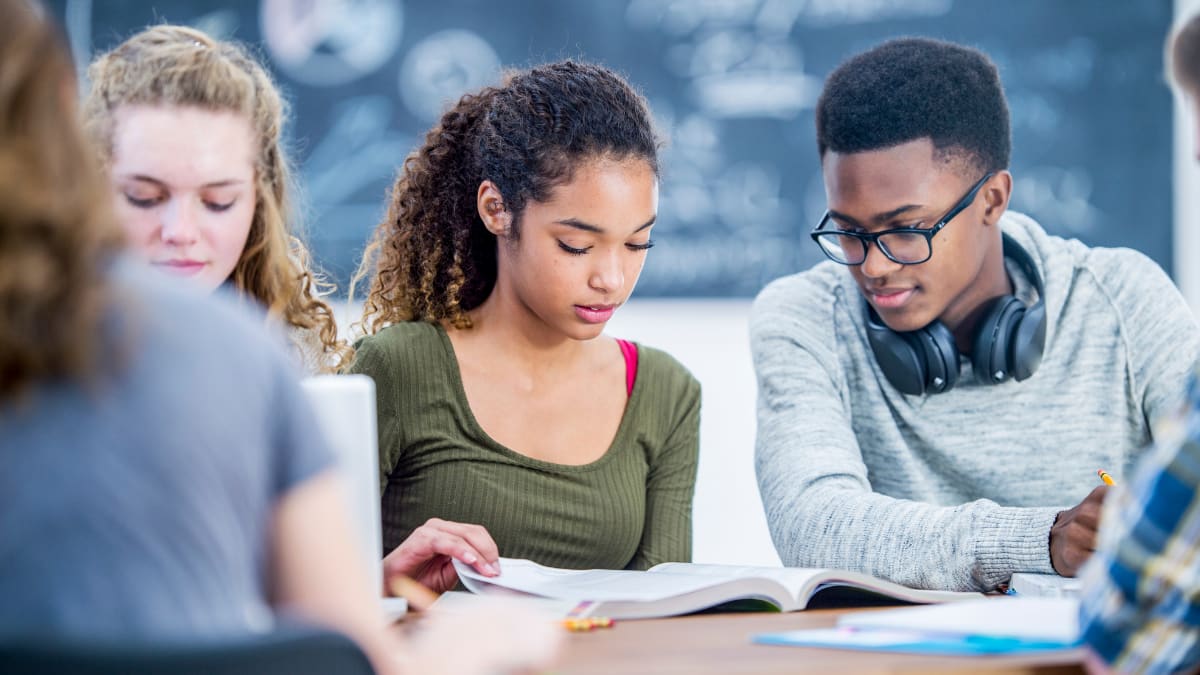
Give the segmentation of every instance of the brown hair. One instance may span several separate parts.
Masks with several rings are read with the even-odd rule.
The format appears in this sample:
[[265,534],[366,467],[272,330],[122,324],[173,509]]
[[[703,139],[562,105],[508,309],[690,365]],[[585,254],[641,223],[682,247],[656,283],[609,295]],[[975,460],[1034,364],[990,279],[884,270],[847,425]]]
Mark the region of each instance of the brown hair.
[[215,40],[199,30],[181,26],[159,25],[145,29],[93,61],[88,71],[91,86],[84,105],[85,125],[107,164],[111,159],[116,110],[125,105],[175,105],[238,113],[250,121],[259,143],[256,171],[257,201],[247,244],[230,278],[237,289],[261,303],[271,315],[278,316],[294,327],[318,332],[324,355],[323,370],[333,370],[348,360],[350,349],[337,335],[337,327],[330,307],[318,297],[327,287],[320,275],[310,270],[310,256],[304,244],[291,233],[287,220],[292,217],[293,173],[283,148],[282,133],[288,110],[284,100],[263,66],[239,43]]
[[25,0],[0,0],[0,401],[14,399],[40,380],[62,378],[83,379],[95,373],[104,362],[96,336],[112,302],[112,290],[105,277],[107,261],[121,247],[121,233],[106,206],[111,199],[75,116],[73,68],[62,35],[41,6]]
[[1200,95],[1200,14],[1196,14],[1178,27],[1168,41],[1167,58],[1171,75],[1175,82],[1192,95]]
[[600,157],[616,159],[641,158],[658,173],[658,143],[645,100],[617,74],[599,65],[564,61],[508,74],[501,85],[463,96],[426,135],[424,143],[407,157],[393,187],[387,214],[376,230],[351,287],[374,270],[361,321],[366,333],[374,333],[391,324],[411,320],[446,323],[462,328],[471,326],[467,312],[481,304],[493,290],[497,274],[496,237],[486,229],[476,210],[477,187],[486,179],[497,185],[512,220],[510,237],[519,237],[520,216],[528,200],[546,201],[554,187],[570,181],[574,170],[583,161]]

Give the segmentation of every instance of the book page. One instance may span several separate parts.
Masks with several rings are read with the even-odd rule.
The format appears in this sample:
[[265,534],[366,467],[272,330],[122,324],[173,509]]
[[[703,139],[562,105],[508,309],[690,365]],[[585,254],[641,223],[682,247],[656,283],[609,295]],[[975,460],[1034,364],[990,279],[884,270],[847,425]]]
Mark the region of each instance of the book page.
[[454,563],[460,577],[468,588],[475,592],[486,592],[490,585],[549,598],[603,601],[629,601],[652,602],[718,585],[730,579],[700,575],[652,574],[641,571],[613,570],[569,570],[542,566],[527,560],[500,558],[501,574],[497,577],[485,577],[458,561]]
[[718,577],[727,579],[750,578],[771,579],[786,588],[791,595],[793,604],[799,607],[805,605],[815,593],[827,588],[841,586],[872,591],[881,595],[906,601],[930,603],[966,600],[981,598],[982,594],[971,592],[934,591],[913,589],[860,573],[831,569],[745,566],[685,563],[664,563],[651,568],[651,573]]
[[688,563],[663,563],[649,569],[654,575],[665,574],[726,579],[760,578],[773,580],[787,589],[794,601],[799,603],[801,594],[811,583],[827,576],[832,570],[816,568],[797,568]]

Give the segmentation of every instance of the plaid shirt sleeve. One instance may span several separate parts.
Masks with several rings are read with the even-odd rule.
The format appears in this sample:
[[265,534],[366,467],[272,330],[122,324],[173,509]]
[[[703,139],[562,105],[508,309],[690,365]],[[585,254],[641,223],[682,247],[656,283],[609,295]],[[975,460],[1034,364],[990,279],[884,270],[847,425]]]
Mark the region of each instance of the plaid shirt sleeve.
[[1081,625],[1084,641],[1106,662],[1120,672],[1169,673],[1200,665],[1200,461],[1200,369],[1190,379],[1185,410],[1156,429],[1156,446],[1144,459],[1130,484],[1117,486],[1106,501],[1097,551],[1083,572],[1087,592],[1081,607]]

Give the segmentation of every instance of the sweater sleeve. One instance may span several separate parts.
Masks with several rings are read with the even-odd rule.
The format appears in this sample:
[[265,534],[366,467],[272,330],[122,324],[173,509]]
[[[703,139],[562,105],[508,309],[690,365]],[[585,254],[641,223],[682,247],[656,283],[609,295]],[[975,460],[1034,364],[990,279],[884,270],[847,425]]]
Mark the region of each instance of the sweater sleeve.
[[951,590],[992,590],[1016,571],[1051,573],[1047,535],[1058,510],[1054,508],[1013,508],[982,500],[946,507],[893,498],[873,492],[857,438],[852,427],[848,386],[839,364],[831,311],[813,306],[812,297],[828,297],[830,291],[792,280],[792,285],[772,284],[756,300],[751,319],[751,344],[758,385],[756,457],[757,478],[772,538],[785,566],[830,567],[864,572],[912,587]]
[[655,387],[655,400],[646,403],[649,410],[673,411],[662,448],[652,456],[646,480],[645,526],[637,551],[627,569],[646,569],[663,562],[690,562],[692,553],[692,506],[698,461],[701,395],[699,383],[678,364],[673,364],[678,370],[671,379],[682,380],[681,386]]

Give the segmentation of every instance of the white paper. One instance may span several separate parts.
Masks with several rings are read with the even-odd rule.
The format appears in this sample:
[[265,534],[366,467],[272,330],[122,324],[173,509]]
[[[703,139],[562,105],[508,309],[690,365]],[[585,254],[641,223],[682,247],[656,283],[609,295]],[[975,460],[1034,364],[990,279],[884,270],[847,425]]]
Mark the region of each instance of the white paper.
[[1071,598],[1035,598],[1002,596],[994,598],[892,610],[851,613],[839,618],[838,625],[846,627],[916,631],[939,635],[976,636],[1050,641],[1072,643],[1078,640],[1080,633],[1078,619],[1079,601]]

